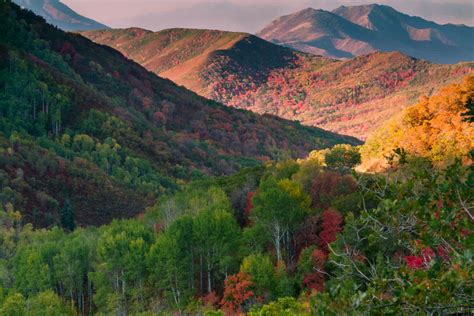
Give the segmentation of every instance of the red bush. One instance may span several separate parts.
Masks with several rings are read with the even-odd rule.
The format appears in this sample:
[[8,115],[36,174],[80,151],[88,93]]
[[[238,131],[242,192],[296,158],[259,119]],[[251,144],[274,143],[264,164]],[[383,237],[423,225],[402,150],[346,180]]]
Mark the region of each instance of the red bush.
[[233,276],[229,276],[225,282],[225,287],[223,297],[220,303],[224,311],[228,314],[234,315],[237,314],[242,314],[242,308],[243,306],[252,304],[252,302],[258,300],[253,290],[254,286],[251,276],[245,273],[241,272]]
[[332,209],[327,209],[329,210],[324,211],[322,215],[322,230],[319,236],[318,245],[324,252],[328,253],[328,244],[329,244],[336,240],[337,236],[342,230],[342,225],[343,219],[341,214],[337,211]]
[[303,287],[307,289],[309,293],[316,291],[316,292],[320,292],[324,291],[325,281],[324,269],[324,265],[327,259],[327,255],[322,251],[318,249],[315,249],[312,254],[313,266],[315,267],[313,268],[314,272],[310,274],[305,275],[303,279]]

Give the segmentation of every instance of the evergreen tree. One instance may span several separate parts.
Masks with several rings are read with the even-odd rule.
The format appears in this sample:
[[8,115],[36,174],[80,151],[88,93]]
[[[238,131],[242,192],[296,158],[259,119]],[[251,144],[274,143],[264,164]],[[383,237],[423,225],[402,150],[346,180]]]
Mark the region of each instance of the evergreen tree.
[[69,200],[66,200],[62,209],[61,210],[61,225],[65,230],[72,231],[76,228],[75,223],[74,216],[75,218],[74,210]]

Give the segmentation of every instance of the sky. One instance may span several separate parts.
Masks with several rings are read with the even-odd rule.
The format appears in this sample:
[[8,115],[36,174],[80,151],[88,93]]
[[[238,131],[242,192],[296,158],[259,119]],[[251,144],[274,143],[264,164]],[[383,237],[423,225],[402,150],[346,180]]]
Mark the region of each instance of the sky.
[[374,3],[387,4],[404,13],[423,17],[441,24],[448,23],[474,25],[474,0],[342,0],[61,0],[78,13],[114,28],[119,28],[135,26],[157,31],[162,29],[176,27],[218,29],[230,31],[238,31],[254,33],[258,31],[275,18],[309,7],[320,9],[332,10],[341,5],[352,5]]

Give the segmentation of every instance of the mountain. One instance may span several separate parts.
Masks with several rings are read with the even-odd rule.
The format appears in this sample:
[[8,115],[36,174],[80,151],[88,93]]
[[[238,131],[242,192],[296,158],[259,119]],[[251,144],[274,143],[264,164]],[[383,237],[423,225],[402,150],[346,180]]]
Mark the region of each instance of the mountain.
[[256,34],[267,40],[305,52],[341,59],[350,58],[377,51],[400,51],[411,56],[437,63],[454,63],[474,60],[474,28],[469,26],[448,24],[440,25],[420,18],[407,15],[385,5],[374,4],[357,6],[342,6],[331,12],[309,8],[277,19]]
[[[292,120],[298,120],[307,125],[317,126],[333,131],[364,139],[385,121],[409,105],[414,104],[421,95],[431,93],[447,83],[458,81],[471,70],[473,64],[439,65],[416,59],[397,52],[364,55],[348,61],[340,61],[298,52],[263,40],[250,34],[208,30],[172,29],[154,33],[141,29],[124,29],[82,32],[85,36],[96,42],[110,46],[152,71],[192,90],[203,96],[208,97],[232,107],[247,109],[259,113],[268,113]],[[330,17],[334,16],[343,24],[349,23],[333,14],[319,13]],[[359,26],[361,37],[365,31]]]
[[104,29],[108,29],[107,26],[93,20],[85,17],[77,13],[59,0],[12,0],[17,4],[26,9],[30,10],[46,19],[47,22],[60,28],[66,31],[93,30]]
[[25,220],[39,226],[57,225],[63,211],[73,209],[77,223],[84,225],[98,225],[119,217],[128,217],[138,214],[153,203],[156,197],[177,189],[177,183],[213,175],[229,174],[243,167],[255,166],[270,159],[301,157],[313,149],[328,147],[338,143],[360,144],[356,139],[309,127],[268,115],[261,116],[247,111],[230,108],[200,96],[150,72],[113,49],[94,43],[78,34],[66,33],[46,23],[44,19],[9,2],[1,1],[0,6],[0,113],[0,207],[11,205],[22,212]]

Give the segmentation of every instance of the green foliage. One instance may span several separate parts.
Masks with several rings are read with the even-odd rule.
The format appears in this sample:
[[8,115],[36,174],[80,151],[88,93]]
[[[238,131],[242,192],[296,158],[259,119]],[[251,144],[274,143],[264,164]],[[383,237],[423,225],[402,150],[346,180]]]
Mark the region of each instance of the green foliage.
[[21,316],[25,315],[40,316],[46,315],[57,316],[75,315],[74,310],[69,307],[58,295],[51,291],[40,292],[38,295],[32,297],[27,300],[19,293],[14,293],[8,296],[3,303],[0,309],[0,314],[8,316]]
[[336,170],[342,172],[346,172],[352,169],[361,162],[361,156],[358,149],[354,147],[347,145],[336,145],[330,150],[325,154],[325,163],[329,169]]
[[254,309],[250,311],[249,316],[266,316],[279,315],[286,316],[297,315],[301,316],[306,315],[311,315],[311,313],[298,302],[295,298],[291,297],[284,297],[265,305],[258,309]]
[[256,295],[262,297],[266,298],[267,300],[273,298],[275,293],[276,283],[275,273],[275,269],[271,259],[268,255],[256,254],[244,258],[240,267],[240,271],[245,273],[251,276],[251,278],[255,285],[256,289]]
[[3,300],[2,305],[0,309],[0,313],[3,315],[8,316],[22,316],[26,314],[26,304],[24,296],[18,293],[13,293],[9,295]]
[[97,287],[96,301],[101,310],[107,312],[126,313],[132,311],[144,311],[144,287],[146,275],[146,256],[153,241],[154,237],[150,231],[141,223],[136,221],[114,221],[109,226],[104,228],[97,242],[97,265],[93,277]]
[[65,201],[63,208],[61,210],[61,226],[65,229],[71,231],[75,230],[75,226],[74,211],[69,201]]
[[58,316],[75,315],[75,312],[70,308],[62,301],[58,295],[51,291],[47,291],[39,294],[37,296],[30,299],[27,304],[28,306],[28,314],[34,316],[49,315],[54,316]]
[[271,176],[263,179],[253,200],[254,206],[252,214],[252,219],[255,223],[256,227],[260,227],[265,233],[267,237],[273,244],[277,257],[278,261],[283,260],[284,254],[286,262],[290,262],[293,256],[290,242],[292,235],[297,227],[304,219],[305,215],[309,212],[310,198],[301,188],[298,184],[288,179],[278,180]]

